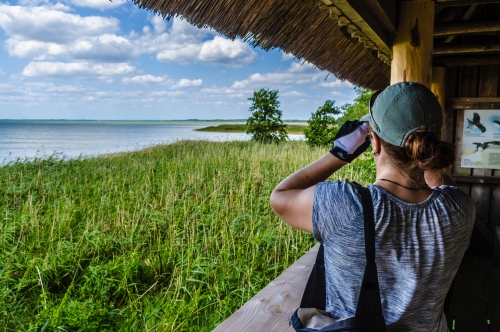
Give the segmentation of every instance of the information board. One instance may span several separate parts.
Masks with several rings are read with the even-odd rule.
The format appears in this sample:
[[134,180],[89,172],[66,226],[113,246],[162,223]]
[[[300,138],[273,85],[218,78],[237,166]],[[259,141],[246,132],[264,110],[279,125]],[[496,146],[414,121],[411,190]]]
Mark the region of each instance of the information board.
[[465,110],[464,115],[463,138],[462,149],[461,166],[467,168],[481,168],[500,169],[500,110]]

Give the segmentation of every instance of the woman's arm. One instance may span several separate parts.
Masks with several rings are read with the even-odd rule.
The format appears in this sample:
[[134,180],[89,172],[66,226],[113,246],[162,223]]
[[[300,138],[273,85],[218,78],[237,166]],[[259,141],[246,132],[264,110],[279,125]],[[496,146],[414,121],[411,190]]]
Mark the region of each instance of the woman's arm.
[[315,185],[320,182],[325,181],[328,177],[346,164],[348,163],[341,160],[330,153],[327,154],[315,162],[292,174],[278,184],[272,193],[270,199],[270,204],[277,215],[284,221],[292,227],[312,233],[312,209],[315,189]]

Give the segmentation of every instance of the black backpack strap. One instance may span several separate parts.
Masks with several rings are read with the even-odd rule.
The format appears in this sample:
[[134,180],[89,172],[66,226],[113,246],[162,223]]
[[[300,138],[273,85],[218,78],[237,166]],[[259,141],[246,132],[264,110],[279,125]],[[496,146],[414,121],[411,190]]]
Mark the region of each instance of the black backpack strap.
[[326,306],[326,284],[325,279],[324,256],[324,249],[323,244],[321,244],[317,255],[316,260],[306,285],[300,305],[300,308],[315,308],[325,310]]
[[366,264],[355,316],[357,317],[376,316],[382,316],[382,309],[377,270],[375,259],[375,228],[373,204],[369,189],[358,186],[358,191],[361,197],[363,207],[365,240]]

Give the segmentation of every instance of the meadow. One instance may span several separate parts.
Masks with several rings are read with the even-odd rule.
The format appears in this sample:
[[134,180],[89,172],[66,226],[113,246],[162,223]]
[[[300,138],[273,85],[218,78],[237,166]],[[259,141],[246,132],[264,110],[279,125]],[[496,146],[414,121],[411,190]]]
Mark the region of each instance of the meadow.
[[[158,146],[134,152],[84,159],[66,159],[56,156],[43,160],[19,161],[0,167],[0,327],[6,331],[211,331],[315,244],[312,235],[291,229],[274,215],[269,205],[269,195],[277,183],[290,173],[308,164],[329,150],[322,148],[311,149],[302,141],[290,141],[280,145],[264,145],[253,142],[220,142],[183,141],[170,145]],[[346,178],[365,184],[374,179],[373,161],[362,157],[333,175],[336,180]]]

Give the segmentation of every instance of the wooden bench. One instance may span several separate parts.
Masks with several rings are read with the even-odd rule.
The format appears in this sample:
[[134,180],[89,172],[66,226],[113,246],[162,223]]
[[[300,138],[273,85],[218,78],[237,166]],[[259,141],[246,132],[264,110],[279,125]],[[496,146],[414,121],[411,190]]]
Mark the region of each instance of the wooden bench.
[[[450,331],[467,332],[500,332],[500,227],[496,227],[496,235],[489,234],[476,223],[474,241],[471,240],[471,245],[461,264],[455,280],[453,288],[449,295],[451,301],[446,315]],[[289,323],[289,318],[299,305],[309,275],[314,264],[319,245],[318,243],[284,272],[214,330],[215,332],[239,331],[294,332]],[[489,249],[494,242],[494,256],[492,250],[486,255],[483,248]],[[488,235],[488,239],[483,238]]]
[[319,248],[319,243],[305,254],[273,281],[225,321],[217,327],[214,331],[218,332],[227,331],[236,331],[240,332],[249,331],[255,332],[259,331],[274,332],[290,332],[294,331],[289,324],[290,317],[299,305],[309,276],[315,261],[316,256]]

